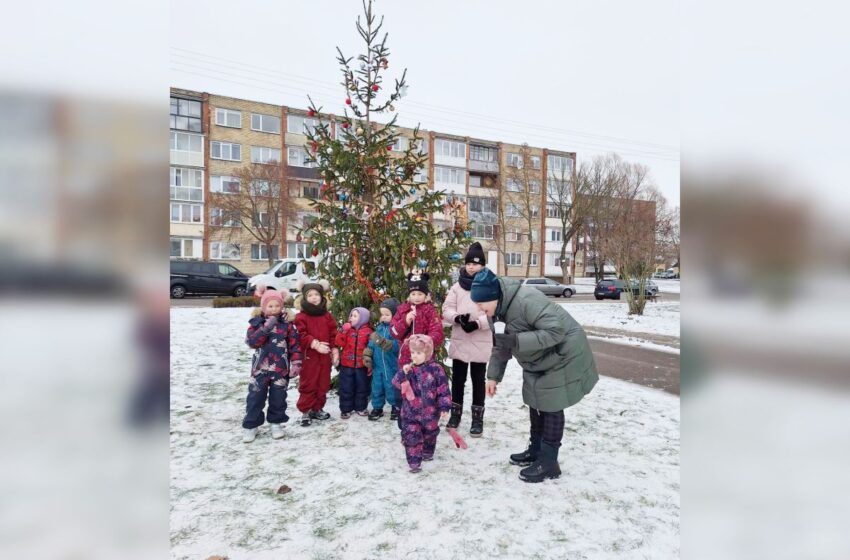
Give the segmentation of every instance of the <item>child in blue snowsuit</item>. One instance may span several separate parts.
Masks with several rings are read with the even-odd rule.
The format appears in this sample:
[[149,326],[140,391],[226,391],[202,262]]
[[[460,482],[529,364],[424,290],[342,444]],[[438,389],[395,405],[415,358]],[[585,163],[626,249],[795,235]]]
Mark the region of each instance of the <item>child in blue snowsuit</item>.
[[379,305],[380,317],[374,333],[370,336],[370,340],[364,355],[365,364],[372,369],[372,379],[371,392],[372,410],[369,415],[368,420],[376,421],[383,416],[383,406],[388,402],[391,406],[391,420],[398,420],[400,409],[400,393],[392,384],[392,379],[396,372],[399,353],[399,342],[390,334],[390,323],[400,302],[393,298],[389,298]]

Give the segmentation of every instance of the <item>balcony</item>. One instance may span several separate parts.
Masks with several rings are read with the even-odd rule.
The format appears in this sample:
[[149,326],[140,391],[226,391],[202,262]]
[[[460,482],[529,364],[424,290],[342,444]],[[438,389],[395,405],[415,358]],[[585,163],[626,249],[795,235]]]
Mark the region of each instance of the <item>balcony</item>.
[[293,178],[313,180],[319,180],[320,178],[318,168],[312,168],[292,166],[287,166],[287,175],[289,178]]
[[470,159],[468,164],[468,168],[470,171],[474,171],[482,173],[486,173],[495,174],[499,173],[499,165],[497,161],[487,161]]

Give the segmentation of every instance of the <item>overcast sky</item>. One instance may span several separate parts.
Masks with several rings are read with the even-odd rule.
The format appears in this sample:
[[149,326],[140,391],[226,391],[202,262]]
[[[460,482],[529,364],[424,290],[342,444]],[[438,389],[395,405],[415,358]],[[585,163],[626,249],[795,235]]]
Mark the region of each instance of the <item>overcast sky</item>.
[[[397,103],[400,124],[445,132],[577,152],[579,160],[614,150],[627,159],[647,164],[657,185],[672,204],[679,205],[679,160],[678,3],[671,0],[646,2],[614,1],[607,2],[443,0],[424,2],[375,0],[375,11],[386,16],[383,30],[389,33],[389,79],[408,68],[409,95]],[[182,0],[172,2],[170,66],[172,86],[304,108],[308,92],[328,112],[341,113],[345,96],[336,59],[336,45],[349,57],[362,53],[362,42],[355,29],[355,20],[362,10],[360,0],[252,0],[234,3],[217,0]]]

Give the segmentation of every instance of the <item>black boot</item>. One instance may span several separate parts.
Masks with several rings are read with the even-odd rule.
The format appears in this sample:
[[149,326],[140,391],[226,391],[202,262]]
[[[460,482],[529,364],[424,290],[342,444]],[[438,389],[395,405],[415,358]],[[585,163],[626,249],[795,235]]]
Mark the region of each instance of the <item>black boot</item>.
[[532,464],[537,458],[540,451],[542,436],[539,434],[531,433],[528,448],[523,452],[510,455],[510,463],[519,466],[527,466]]
[[455,403],[453,402],[451,406],[451,414],[449,419],[446,425],[447,428],[456,428],[459,426],[462,414],[462,403]]
[[540,452],[538,458],[532,465],[521,470],[518,477],[524,482],[537,483],[549,479],[557,478],[562,474],[558,462],[558,457],[559,447],[552,446],[545,442],[541,442]]
[[481,437],[483,433],[483,419],[485,408],[484,406],[480,406],[472,405],[471,409],[472,413],[472,419],[470,433],[471,437]]
[[368,420],[372,421],[376,421],[382,417],[383,417],[383,409],[377,409],[373,408],[368,417]]
[[391,409],[390,420],[394,421],[398,419],[399,417],[400,410],[398,407],[392,406]]

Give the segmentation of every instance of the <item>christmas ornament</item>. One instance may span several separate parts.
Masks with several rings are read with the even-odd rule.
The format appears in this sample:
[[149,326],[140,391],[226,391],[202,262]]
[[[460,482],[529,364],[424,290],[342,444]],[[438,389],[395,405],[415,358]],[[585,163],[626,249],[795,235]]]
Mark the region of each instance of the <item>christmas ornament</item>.
[[349,123],[345,122],[341,124],[343,129],[348,129],[349,127]]
[[339,199],[342,201],[344,201],[347,199],[347,195],[344,193],[340,193],[339,195]]
[[446,288],[447,286],[448,288],[448,282],[446,279],[442,279],[440,283],[442,287]]
[[372,87],[372,91],[376,92],[379,91],[379,86],[377,84],[373,84]]
[[416,193],[416,189],[412,187],[411,187],[409,191],[411,195],[414,195]]
[[318,249],[314,248],[311,253],[313,257],[317,257],[319,253]]
[[315,151],[318,149],[318,143],[314,141],[312,142],[311,143],[311,148],[314,152]]
[[346,105],[350,105],[352,104],[352,100],[350,98],[346,98],[345,103]]
[[426,260],[422,259],[418,260],[420,268],[426,268],[428,263]]
[[420,244],[419,246],[419,250],[421,251],[425,251],[426,247],[424,244]]
[[386,146],[387,151],[391,151],[393,150],[393,146],[391,145],[387,145],[387,148]]
[[392,112],[396,111],[395,110],[395,108],[391,103],[388,107],[388,109]]
[[316,111],[312,110],[313,109],[309,110],[307,114],[309,118],[310,117],[314,117],[316,113],[314,112]]
[[464,234],[464,237],[467,238],[467,239],[472,237],[470,232],[468,231],[467,230]]
[[453,261],[457,261],[461,259],[461,257],[460,253],[456,253],[452,254],[451,258]]
[[364,131],[362,127],[358,126],[356,130],[357,134],[362,135]]

